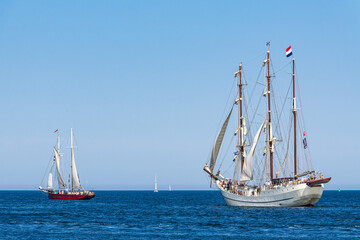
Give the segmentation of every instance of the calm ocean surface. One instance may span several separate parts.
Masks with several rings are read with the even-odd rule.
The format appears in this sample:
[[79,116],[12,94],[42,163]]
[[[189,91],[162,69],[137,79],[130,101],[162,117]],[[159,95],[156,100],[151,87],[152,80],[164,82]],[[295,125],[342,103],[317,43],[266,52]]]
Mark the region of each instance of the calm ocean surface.
[[0,191],[0,239],[102,239],[136,239],[143,238],[198,239],[215,238],[219,239],[232,238],[259,239],[332,239],[346,238],[351,239],[360,238],[360,191],[325,191],[322,198],[314,208],[249,208],[227,207],[219,191],[162,191],[155,193],[148,191],[95,191],[97,196],[89,201],[70,201],[48,200],[46,195],[38,191]]

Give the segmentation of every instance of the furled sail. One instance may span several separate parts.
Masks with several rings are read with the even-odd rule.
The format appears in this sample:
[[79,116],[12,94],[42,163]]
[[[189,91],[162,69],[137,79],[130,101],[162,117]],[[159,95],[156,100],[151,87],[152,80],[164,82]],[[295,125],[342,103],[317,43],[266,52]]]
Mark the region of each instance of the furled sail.
[[243,130],[242,128],[243,135],[247,135],[247,131],[245,117],[242,116],[241,119],[242,117],[242,122]]
[[213,172],[218,154],[224,137],[227,127],[229,121],[233,108],[231,108],[231,110],[226,119],[221,129],[216,138],[212,151],[212,153],[209,167],[211,172]]
[[74,152],[72,147],[71,149],[71,162],[72,178],[72,189],[77,189],[81,188],[81,187],[78,175],[76,166],[75,161]]
[[53,187],[53,183],[52,172],[49,173],[49,174],[47,186],[48,189],[52,189]]
[[60,155],[58,151],[57,151],[55,147],[54,148],[55,158],[56,162],[57,176],[59,187],[59,188],[61,187],[65,187],[65,184],[62,178],[60,170]]
[[252,158],[258,142],[262,129],[265,123],[266,122],[263,122],[256,134],[254,138],[254,140],[250,149],[244,161],[243,167],[241,172],[240,181],[246,181],[251,180],[253,179],[252,162]]

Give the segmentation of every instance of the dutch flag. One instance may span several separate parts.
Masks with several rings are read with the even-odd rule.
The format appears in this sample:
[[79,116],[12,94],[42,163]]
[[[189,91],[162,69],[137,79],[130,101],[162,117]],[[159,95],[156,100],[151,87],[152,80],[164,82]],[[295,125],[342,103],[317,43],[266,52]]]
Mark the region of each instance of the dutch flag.
[[292,54],[292,50],[290,45],[286,50],[286,57],[290,57]]

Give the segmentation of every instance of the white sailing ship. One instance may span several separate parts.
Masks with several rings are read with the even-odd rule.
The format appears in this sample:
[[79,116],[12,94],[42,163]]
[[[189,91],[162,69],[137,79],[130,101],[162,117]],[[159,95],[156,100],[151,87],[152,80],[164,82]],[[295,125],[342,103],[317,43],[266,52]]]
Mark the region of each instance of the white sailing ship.
[[[310,155],[305,136],[305,126],[303,117],[297,115],[301,110],[296,104],[295,59],[288,63],[292,65],[292,75],[288,92],[282,104],[282,110],[279,111],[273,88],[273,79],[275,79],[275,73],[270,71],[270,54],[268,50],[260,72],[264,73],[264,84],[256,80],[253,86],[260,85],[263,90],[259,95],[259,102],[253,106],[249,103],[254,101],[253,97],[254,87],[250,94],[247,90],[247,83],[244,78],[242,64],[240,64],[239,69],[235,74],[238,90],[230,110],[217,136],[211,152],[209,164],[205,164],[203,170],[210,176],[211,182],[219,188],[224,199],[229,206],[279,207],[292,206],[311,206],[317,203],[322,195],[325,183],[329,182],[331,178],[324,178],[322,173],[314,171],[312,167]],[[236,121],[236,128],[233,138],[236,142],[229,140],[229,147],[235,145],[234,157],[228,162],[232,164],[225,169],[233,169],[232,177],[224,177],[229,171],[222,168],[224,161],[229,160],[229,154],[225,154],[220,164],[216,164],[221,146],[235,105],[238,107],[238,117]],[[289,105],[289,112],[287,128],[283,128],[284,123],[283,110],[288,99],[292,99]],[[292,55],[291,46],[287,50],[287,55]],[[298,146],[298,140],[302,140],[302,147]],[[260,140],[263,132],[264,141]],[[278,169],[274,176],[274,168]],[[215,172],[215,166],[220,170]],[[304,132],[304,136],[300,133]]]

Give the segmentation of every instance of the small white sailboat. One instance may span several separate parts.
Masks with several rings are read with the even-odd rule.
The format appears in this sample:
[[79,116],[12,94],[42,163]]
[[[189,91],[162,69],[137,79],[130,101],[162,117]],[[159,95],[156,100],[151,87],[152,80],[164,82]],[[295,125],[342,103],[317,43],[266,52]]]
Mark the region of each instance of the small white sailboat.
[[169,187],[169,191],[172,191],[171,186],[170,184]]
[[[212,182],[219,188],[224,199],[229,206],[281,207],[286,206],[311,206],[317,203],[322,195],[325,183],[331,181],[330,177],[324,178],[322,173],[313,170],[305,136],[305,127],[303,115],[297,116],[297,112],[303,110],[296,107],[295,58],[292,59],[292,77],[289,83],[289,89],[281,106],[286,106],[286,101],[290,98],[289,107],[288,126],[284,128],[281,124],[285,122],[281,114],[276,107],[277,103],[274,99],[273,87],[271,78],[276,74],[270,72],[270,55],[268,50],[265,59],[262,63],[262,71],[264,75],[264,83],[255,82],[260,85],[261,92],[258,97],[258,103],[253,106],[249,105],[253,94],[245,95],[244,87],[247,85],[243,78],[242,64],[240,64],[239,69],[235,74],[238,88],[235,99],[227,116],[217,136],[212,149],[209,165],[205,164],[203,169],[209,176]],[[233,143],[235,147],[234,157],[231,157],[231,163],[234,169],[232,177],[224,177],[221,172],[222,162],[217,173],[215,169],[216,163],[234,105],[238,105],[238,117],[236,121],[236,129],[234,135],[235,144],[230,140],[229,148]],[[291,46],[286,50],[287,56],[292,55]],[[264,132],[264,142],[259,141],[262,132]],[[303,143],[303,148],[299,149],[297,140]],[[279,170],[273,175],[276,166]],[[283,134],[283,129],[288,130]],[[227,158],[225,153],[223,160]],[[300,133],[304,132],[304,137]],[[292,85],[292,91],[289,90]]]
[[155,174],[155,185],[154,192],[157,193],[158,192],[157,181],[157,177]]

